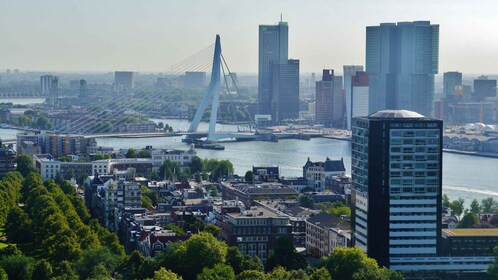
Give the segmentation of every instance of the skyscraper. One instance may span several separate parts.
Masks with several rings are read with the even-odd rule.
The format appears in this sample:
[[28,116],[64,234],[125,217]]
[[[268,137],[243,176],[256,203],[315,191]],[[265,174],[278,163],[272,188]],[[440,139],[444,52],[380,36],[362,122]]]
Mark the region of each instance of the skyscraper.
[[272,120],[278,122],[287,119],[295,119],[299,117],[299,60],[289,60],[285,63],[281,64],[273,64],[272,67],[271,77],[272,77],[271,83],[272,87],[271,90],[272,94],[271,109]]
[[370,99],[370,113],[386,109],[404,109],[416,111],[426,115],[431,115],[434,96],[434,75],[438,72],[439,25],[431,25],[429,21],[417,21],[413,22],[383,23],[378,26],[370,26],[366,28],[366,70],[369,75]]
[[[299,104],[299,60],[288,60],[288,26],[286,22],[281,21],[276,25],[259,25],[259,45],[258,90],[258,114],[267,115],[272,115],[274,121],[281,121],[283,117],[287,118],[292,117],[297,117],[299,110],[293,107],[289,108],[283,108],[287,105],[279,105],[279,102],[286,100],[292,104]],[[286,80],[286,82],[280,81],[281,78]],[[288,81],[292,85],[285,85]],[[274,93],[273,90],[278,90],[278,93]],[[295,74],[297,68],[297,77]],[[292,79],[297,79],[297,81],[291,80]],[[297,83],[297,87],[293,86]],[[278,112],[273,111],[278,109]],[[297,95],[295,94],[297,89]]]
[[452,97],[455,95],[455,90],[457,86],[461,86],[462,84],[462,73],[460,72],[445,72],[443,75],[443,98]]
[[369,98],[368,74],[363,71],[358,71],[355,76],[351,77],[351,111],[352,117],[368,116]]
[[474,90],[472,98],[476,101],[482,101],[487,97],[496,97],[497,95],[496,89],[497,85],[497,80],[495,79],[490,79],[489,80],[487,76],[481,76],[474,80]]
[[352,106],[351,83],[351,78],[355,75],[357,71],[363,71],[363,66],[353,65],[344,65],[343,68],[344,85],[345,95],[345,105],[346,121],[347,129],[351,129]]
[[115,71],[115,83],[116,85],[125,89],[130,90],[134,88],[134,72],[128,71]]
[[334,76],[334,71],[330,69],[323,69],[322,81],[316,81],[315,106],[315,122],[330,127],[343,127],[344,121],[344,96],[342,92],[342,78],[339,76]]
[[412,111],[400,110],[383,110],[364,117],[353,118],[352,135],[352,176],[353,186],[352,199],[353,203],[352,223],[354,243],[366,251],[369,256],[376,259],[380,265],[389,267],[393,263],[413,260],[413,258],[435,256],[440,253],[442,201],[442,121],[428,118]]

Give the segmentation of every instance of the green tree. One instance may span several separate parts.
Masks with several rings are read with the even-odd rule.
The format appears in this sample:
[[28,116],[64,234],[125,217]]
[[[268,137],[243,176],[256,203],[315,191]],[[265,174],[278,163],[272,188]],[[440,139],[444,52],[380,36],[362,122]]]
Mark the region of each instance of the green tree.
[[125,156],[127,157],[125,158],[136,158],[136,153],[135,149],[131,148],[129,148]]
[[0,268],[0,280],[8,280],[8,276],[4,269]]
[[256,270],[245,270],[236,276],[236,280],[266,280],[267,278],[264,272]]
[[190,169],[193,174],[197,174],[201,172],[202,172],[203,168],[203,161],[200,157],[196,156],[194,156],[190,164]]
[[246,171],[244,178],[245,182],[253,182],[254,175],[252,171],[251,170],[247,170],[249,171]]
[[[385,279],[383,278],[376,278],[376,275],[383,275],[387,274],[391,275],[391,272],[382,272],[377,263],[374,259],[368,257],[361,248],[357,247],[350,248],[346,247],[336,247],[330,256],[323,258],[323,265],[329,272],[334,280],[367,279]],[[373,274],[374,278],[363,278],[366,277],[372,277]],[[398,275],[395,272],[393,275]]]
[[19,254],[4,256],[0,258],[0,268],[3,268],[7,274],[9,280],[20,280],[31,279],[36,264],[35,259]]
[[37,120],[36,125],[38,128],[46,130],[47,129],[51,129],[53,126],[51,122],[48,118],[44,116],[39,116]]
[[327,270],[326,268],[322,267],[321,268],[315,269],[310,275],[310,280],[332,280],[332,278],[330,274]]
[[299,199],[299,200],[301,207],[303,207],[313,209],[314,207],[314,201],[312,197],[308,195],[302,195]]
[[486,198],[481,201],[482,213],[496,213],[497,211],[497,204],[495,200],[491,197],[487,197],[489,198]]
[[350,216],[351,216],[351,209],[347,206],[340,206],[338,207],[334,207],[330,209],[327,212],[332,215],[339,217],[343,215]]
[[47,261],[42,259],[43,260],[39,260],[34,269],[33,275],[36,275],[36,279],[43,280],[50,280],[53,274],[52,268],[51,264]]
[[450,205],[450,200],[447,194],[443,194],[442,199],[442,206],[445,207],[449,207]]
[[5,225],[5,229],[8,241],[14,243],[24,243],[29,242],[31,238],[30,234],[29,234],[32,228],[32,221],[26,213],[22,209],[15,205],[10,211],[7,218]]
[[284,268],[290,270],[304,269],[306,266],[306,262],[303,256],[297,253],[294,246],[292,237],[280,237],[276,239],[273,250],[272,249],[270,253],[266,265],[267,272],[279,266]]
[[[19,126],[29,126],[33,123],[32,122],[31,118],[25,115],[22,115],[18,117],[17,122]],[[9,278],[10,280],[10,277]]]
[[166,267],[171,268],[171,270],[183,276],[186,280],[195,279],[196,275],[200,274],[203,268],[211,268],[218,264],[225,263],[227,252],[227,246],[225,242],[218,241],[211,233],[202,232],[199,234],[195,234],[187,240],[177,245],[175,244],[168,246],[166,252],[159,257],[159,264]]
[[267,279],[270,280],[288,280],[290,277],[290,273],[282,267],[279,266],[279,267],[274,268],[271,272],[267,274]]
[[120,269],[119,269],[123,276],[123,279],[139,279],[144,278],[138,273],[140,272],[140,268],[146,259],[143,256],[139,251],[135,250],[129,255],[125,257],[127,258],[120,264]]
[[94,249],[85,250],[82,255],[80,260],[77,263],[76,268],[79,276],[84,279],[92,275],[92,269],[100,264],[104,266],[105,269],[109,274],[115,271],[120,261],[120,257],[113,254],[107,247],[102,246]]
[[150,152],[147,150],[140,150],[137,155],[138,158],[150,158],[151,156]]
[[31,172],[37,172],[37,170],[33,165],[33,161],[29,155],[23,154],[19,154],[21,155],[17,155],[16,160],[17,167],[17,171],[21,173],[23,177],[27,177]]
[[162,267],[157,271],[155,272],[153,278],[149,278],[146,280],[182,280],[182,277],[169,270],[168,270],[163,267]]
[[221,230],[218,226],[211,224],[207,224],[204,228],[204,230],[202,231],[210,233],[215,237],[218,238],[221,236]]
[[464,210],[464,204],[465,200],[461,198],[458,199],[453,201],[452,201],[449,206],[451,209],[453,214],[457,216],[457,217],[461,216]]
[[107,154],[96,154],[93,156],[93,160],[111,159],[111,156]]
[[217,279],[230,280],[235,280],[235,275],[234,271],[230,266],[223,264],[217,264],[212,268],[205,267],[202,271],[203,272],[199,274],[196,279],[199,280],[213,280]]
[[464,215],[458,224],[457,228],[473,228],[474,226],[479,224],[480,222],[479,217],[478,219],[477,214],[466,210]]
[[481,207],[477,199],[475,199],[471,202],[470,207],[470,212],[474,213],[475,214],[479,214],[481,211]]

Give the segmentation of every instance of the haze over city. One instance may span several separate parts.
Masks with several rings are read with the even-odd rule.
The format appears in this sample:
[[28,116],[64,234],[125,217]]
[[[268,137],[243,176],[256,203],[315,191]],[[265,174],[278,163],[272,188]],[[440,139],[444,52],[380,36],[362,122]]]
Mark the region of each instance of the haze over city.
[[440,25],[440,73],[455,70],[478,74],[496,74],[495,62],[498,58],[498,52],[494,49],[498,44],[496,15],[498,8],[494,1],[443,1],[261,1],[154,1],[0,1],[0,53],[0,68],[17,68],[24,71],[36,70],[47,71],[112,71],[117,69],[146,72],[164,72],[172,65],[213,43],[215,34],[221,34],[224,54],[229,59],[232,69],[240,73],[257,73],[258,37],[258,24],[274,24],[280,20],[280,13],[289,24],[289,57],[300,58],[302,72],[316,72],[323,68],[339,68],[347,64],[363,65],[365,58],[365,26],[376,25],[381,22],[427,20]]

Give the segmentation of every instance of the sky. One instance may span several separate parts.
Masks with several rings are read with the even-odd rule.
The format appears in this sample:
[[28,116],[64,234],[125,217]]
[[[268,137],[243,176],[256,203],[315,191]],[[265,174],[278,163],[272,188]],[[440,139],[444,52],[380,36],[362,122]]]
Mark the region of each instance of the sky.
[[324,68],[332,68],[341,74],[343,64],[365,65],[365,27],[385,22],[428,20],[440,26],[439,72],[454,71],[476,74],[498,74],[498,0],[465,1],[459,0],[290,0],[119,0],[0,0],[0,71],[17,68],[23,71],[101,71],[127,70],[145,72],[164,72],[177,63],[214,43],[215,35],[220,33],[223,53],[233,73],[257,73],[258,57],[258,24],[276,24],[282,15],[289,25],[289,56],[300,60],[301,72],[319,72]]

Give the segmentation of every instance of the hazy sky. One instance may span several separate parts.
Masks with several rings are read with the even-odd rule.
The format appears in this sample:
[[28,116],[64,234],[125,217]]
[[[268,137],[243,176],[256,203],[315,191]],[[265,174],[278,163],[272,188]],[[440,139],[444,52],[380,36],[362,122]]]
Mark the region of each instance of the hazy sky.
[[137,70],[159,72],[212,44],[217,33],[221,35],[223,52],[233,72],[257,72],[258,36],[258,25],[278,23],[280,12],[289,24],[289,57],[301,59],[301,72],[318,72],[325,67],[340,70],[344,64],[365,64],[365,26],[387,22],[427,20],[440,25],[440,73],[450,70],[457,70],[466,73],[498,73],[498,0],[465,1],[453,0],[363,0],[359,1],[343,0],[326,1],[316,0],[248,0],[244,1],[230,0],[69,0],[0,0],[0,69],[17,68],[21,70],[88,71]]

